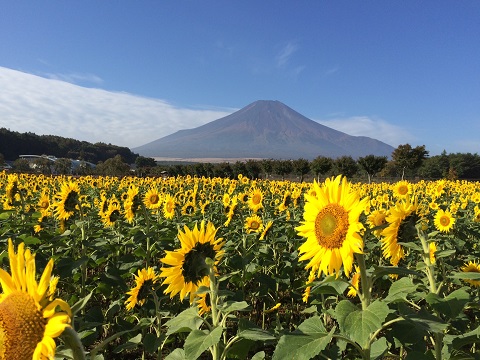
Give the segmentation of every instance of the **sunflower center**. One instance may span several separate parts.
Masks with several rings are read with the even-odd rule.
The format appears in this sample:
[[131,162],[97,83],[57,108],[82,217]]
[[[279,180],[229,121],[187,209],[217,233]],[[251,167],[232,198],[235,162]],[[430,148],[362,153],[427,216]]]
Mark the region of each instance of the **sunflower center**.
[[447,216],[442,216],[440,219],[440,224],[443,226],[448,226],[450,223],[450,218]]
[[398,189],[398,193],[401,195],[406,195],[408,192],[408,187],[406,186],[400,186]]
[[252,197],[252,203],[256,205],[260,204],[261,200],[261,195],[257,193],[255,193]]
[[42,341],[47,323],[43,317],[41,311],[38,310],[34,300],[28,293],[18,291],[7,295],[0,304],[0,359],[9,359],[13,360],[28,359],[32,359],[33,354],[38,343]]
[[327,204],[317,215],[315,221],[315,234],[319,245],[328,249],[341,248],[347,234],[349,222],[348,221],[348,214],[343,207],[338,204]]
[[159,196],[156,194],[152,194],[149,199],[150,203],[153,204],[157,204],[159,201]]
[[254,230],[256,230],[260,227],[260,223],[257,221],[253,220],[250,224],[250,228]]
[[413,214],[408,215],[401,223],[398,229],[398,233],[397,237],[400,243],[401,242],[409,242],[416,238],[417,234],[417,231],[415,227],[418,217],[415,213],[411,213]]
[[205,258],[215,259],[216,252],[215,251],[212,244],[208,243],[198,243],[185,255],[185,259],[182,268],[182,274],[185,280],[185,283],[191,282],[196,284],[206,276],[209,274],[209,269],[205,262]]
[[75,191],[70,191],[67,196],[64,202],[64,205],[65,211],[70,212],[74,211],[77,204],[78,193]]

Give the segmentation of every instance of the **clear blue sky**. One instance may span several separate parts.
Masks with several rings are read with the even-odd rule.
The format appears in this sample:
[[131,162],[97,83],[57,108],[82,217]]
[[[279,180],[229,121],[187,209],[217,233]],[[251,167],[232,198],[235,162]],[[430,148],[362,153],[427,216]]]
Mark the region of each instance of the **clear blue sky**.
[[[215,1],[97,1],[25,1],[2,1],[0,16],[0,66],[44,77],[60,79],[85,87],[102,89],[164,100],[177,107],[238,109],[258,99],[279,100],[311,119],[331,125],[340,124],[342,131],[360,134],[355,128],[364,119],[385,125],[377,131],[395,130],[400,135],[398,142],[425,146],[433,156],[445,149],[449,152],[480,152],[480,1],[291,1],[269,0]],[[372,133],[367,136],[382,138]]]

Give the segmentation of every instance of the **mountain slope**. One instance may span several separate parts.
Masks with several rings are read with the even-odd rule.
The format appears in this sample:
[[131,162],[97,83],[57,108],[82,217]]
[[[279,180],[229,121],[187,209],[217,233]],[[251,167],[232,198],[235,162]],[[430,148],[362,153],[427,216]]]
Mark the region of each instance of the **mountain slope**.
[[255,158],[296,159],[301,158],[312,159],[320,155],[334,158],[345,155],[349,155],[355,158],[372,154],[379,156],[390,156],[393,150],[392,146],[371,138],[362,136],[352,136],[327,127],[305,117],[279,101],[259,100],[229,115],[193,129],[183,130],[138,147],[132,150],[143,156],[181,158]]

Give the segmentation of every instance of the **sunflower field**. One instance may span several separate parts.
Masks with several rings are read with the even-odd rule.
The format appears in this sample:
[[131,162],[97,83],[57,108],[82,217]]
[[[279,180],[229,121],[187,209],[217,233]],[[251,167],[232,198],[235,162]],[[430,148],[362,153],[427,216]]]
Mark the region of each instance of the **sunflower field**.
[[243,176],[233,179],[197,177],[139,178],[49,176],[1,172],[0,177],[0,359],[256,359],[480,359],[480,183],[448,180],[386,183],[351,183],[342,175],[311,183],[283,181],[253,180]]

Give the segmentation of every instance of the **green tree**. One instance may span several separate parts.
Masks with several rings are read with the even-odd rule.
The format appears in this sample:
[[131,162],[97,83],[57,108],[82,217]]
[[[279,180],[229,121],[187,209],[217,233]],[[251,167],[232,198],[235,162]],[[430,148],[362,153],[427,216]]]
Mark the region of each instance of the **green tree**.
[[262,168],[259,162],[255,160],[250,159],[245,162],[246,174],[250,179],[258,179],[262,170]]
[[307,159],[299,158],[301,159],[294,160],[292,161],[293,171],[296,175],[300,176],[300,182],[303,182],[304,176],[310,172],[310,163]]
[[419,169],[429,152],[425,149],[425,145],[413,147],[408,143],[403,145],[399,145],[392,153],[392,159],[396,167],[402,172],[402,181],[406,173],[411,176],[415,174],[415,170]]
[[334,168],[336,175],[340,175],[341,174],[347,177],[347,178],[351,178],[356,174],[358,170],[358,166],[356,161],[350,156],[344,155],[334,160]]
[[331,158],[323,156],[318,156],[310,163],[310,167],[311,171],[316,175],[317,181],[320,181],[320,175],[324,175],[325,176],[333,167],[333,161]]
[[367,174],[369,184],[371,182],[371,178],[381,171],[384,168],[388,161],[386,156],[368,155],[364,157],[360,157],[357,161],[358,164]]
[[286,175],[288,175],[292,173],[293,169],[292,161],[290,160],[275,160],[273,164],[273,170],[276,174],[281,176],[283,181],[284,180]]
[[13,170],[16,172],[24,173],[28,173],[32,172],[29,161],[25,159],[19,158],[13,162]]
[[54,171],[58,174],[71,174],[72,172],[72,162],[70,159],[66,158],[59,158],[55,161],[54,166]]
[[274,161],[273,159],[263,159],[262,161],[261,159],[260,165],[264,174],[264,178],[267,179],[270,174],[272,174]]
[[116,155],[115,157],[108,159],[103,162],[99,162],[96,167],[96,173],[100,175],[109,176],[124,176],[130,174],[130,166],[124,162],[120,155]]

